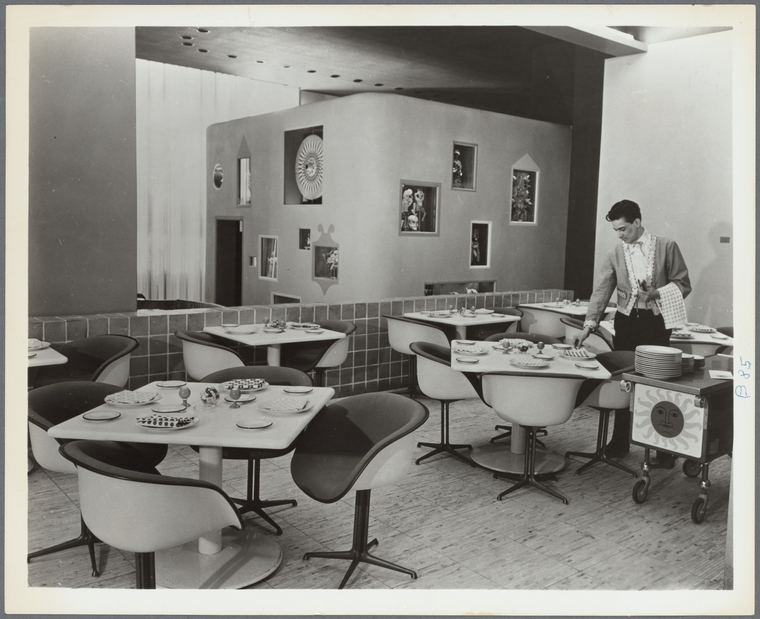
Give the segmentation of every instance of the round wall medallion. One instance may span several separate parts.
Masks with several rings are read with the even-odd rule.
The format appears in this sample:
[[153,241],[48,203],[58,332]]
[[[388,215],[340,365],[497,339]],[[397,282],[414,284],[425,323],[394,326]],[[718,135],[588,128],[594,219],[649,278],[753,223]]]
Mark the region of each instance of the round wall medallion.
[[323,164],[323,152],[322,141],[320,137],[316,135],[309,135],[302,142],[297,153],[295,166],[296,180],[299,189],[305,199],[312,200],[319,198],[322,194]]
[[213,173],[213,181],[216,188],[220,188],[222,186],[223,178],[223,170],[221,164],[217,164],[214,168]]

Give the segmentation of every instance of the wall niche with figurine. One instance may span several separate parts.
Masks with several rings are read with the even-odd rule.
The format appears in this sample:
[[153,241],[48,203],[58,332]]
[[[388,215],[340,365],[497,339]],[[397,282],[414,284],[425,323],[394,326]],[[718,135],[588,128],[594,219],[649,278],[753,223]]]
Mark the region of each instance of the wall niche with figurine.
[[477,145],[461,142],[454,142],[453,147],[452,174],[452,190],[476,191]]
[[323,128],[321,125],[300,129],[284,131],[284,204],[322,204],[323,164]]

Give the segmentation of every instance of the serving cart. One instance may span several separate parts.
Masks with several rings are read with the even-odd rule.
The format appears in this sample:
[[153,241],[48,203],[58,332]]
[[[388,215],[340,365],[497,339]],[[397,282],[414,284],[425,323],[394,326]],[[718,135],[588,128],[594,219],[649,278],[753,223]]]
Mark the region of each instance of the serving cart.
[[705,518],[708,502],[709,466],[712,461],[724,455],[731,455],[733,443],[733,380],[710,378],[710,369],[699,369],[676,378],[666,379],[650,378],[637,373],[623,373],[621,387],[634,393],[631,402],[631,443],[645,447],[644,461],[642,465],[643,477],[633,485],[632,498],[637,503],[643,503],[647,497],[651,480],[650,449],[686,458],[682,468],[687,477],[701,476],[699,496],[692,505],[691,516],[694,523],[701,523]]

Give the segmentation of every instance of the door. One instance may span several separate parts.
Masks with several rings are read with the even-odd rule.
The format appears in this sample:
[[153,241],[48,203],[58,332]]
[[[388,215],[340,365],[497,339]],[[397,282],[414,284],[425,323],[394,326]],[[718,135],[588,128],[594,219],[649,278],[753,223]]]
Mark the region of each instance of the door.
[[243,224],[242,220],[234,220],[216,219],[216,226],[215,302],[221,305],[235,307],[242,305],[242,256],[243,234],[242,230]]

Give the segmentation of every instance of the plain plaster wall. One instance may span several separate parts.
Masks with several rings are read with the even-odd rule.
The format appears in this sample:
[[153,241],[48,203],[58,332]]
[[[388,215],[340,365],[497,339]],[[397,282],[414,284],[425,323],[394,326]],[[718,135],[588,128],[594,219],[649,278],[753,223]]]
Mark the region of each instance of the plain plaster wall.
[[[595,264],[597,273],[601,258],[618,240],[604,218],[612,204],[623,198],[635,200],[641,207],[644,226],[656,235],[670,237],[677,241],[689,268],[693,291],[685,301],[689,320],[716,326],[733,325],[732,282],[733,216],[731,31],[649,45],[648,53],[607,60],[606,65]],[[720,237],[729,237],[732,243],[720,243]]]
[[[214,227],[216,217],[242,217],[244,227],[244,304],[270,303],[272,293],[296,296],[304,302],[327,302],[423,295],[424,282],[497,280],[497,290],[559,288],[563,284],[571,134],[569,127],[394,95],[362,94],[214,125],[209,128],[206,175],[210,180],[215,164],[222,163],[225,181],[219,190],[208,184],[207,300],[213,300],[215,248]],[[322,205],[283,204],[284,169],[284,132],[314,126],[323,127],[324,177]],[[399,236],[400,180],[441,183],[439,236]],[[527,155],[539,166],[538,226],[516,226],[509,223],[512,166]],[[313,244],[320,241],[320,226],[340,247],[339,283],[324,291],[312,278],[312,252],[298,249],[298,228],[311,228]],[[454,141],[478,144],[476,192],[451,189],[451,166]],[[469,269],[470,221],[492,221],[492,266],[488,269]],[[250,256],[258,256],[258,236],[262,234],[279,237],[279,278],[277,283],[258,279],[259,269],[249,266]],[[236,158],[243,138],[251,149],[253,198],[251,207],[236,206]]]
[[134,310],[136,285],[135,42],[134,28],[46,28],[31,28],[30,35],[29,176],[29,315],[71,315]]

